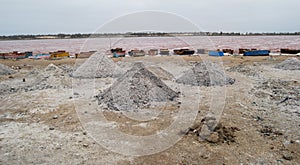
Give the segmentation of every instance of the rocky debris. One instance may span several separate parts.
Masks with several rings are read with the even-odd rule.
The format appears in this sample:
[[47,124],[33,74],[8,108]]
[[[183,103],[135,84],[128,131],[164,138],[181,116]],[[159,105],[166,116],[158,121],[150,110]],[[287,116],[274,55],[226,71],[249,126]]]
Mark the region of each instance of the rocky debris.
[[156,66],[151,66],[146,68],[153,73],[159,78],[163,80],[170,80],[174,79],[174,76],[169,72],[160,67]]
[[[34,69],[22,78],[18,79],[14,79],[13,81],[4,81],[0,82],[0,92],[2,95],[5,94],[14,93],[20,91],[26,91],[24,92],[39,90],[48,89],[69,88],[73,85],[72,84],[71,77],[63,70],[57,66],[53,64],[49,64],[45,69]],[[23,79],[27,79],[24,83]]]
[[77,68],[71,75],[72,77],[79,78],[87,78],[85,79],[98,78],[117,77],[124,73],[122,69],[119,66],[106,56],[102,54],[98,53],[95,53],[84,63]]
[[1,64],[0,65],[0,75],[9,75],[17,73],[16,72],[16,71],[5,65]]
[[225,74],[223,70],[218,64],[210,62],[199,62],[191,69],[187,71],[180,77],[175,82],[180,83],[188,85],[197,86],[221,86],[229,84],[232,84],[236,81],[232,78],[231,78]]
[[282,158],[286,160],[291,161],[293,159],[293,155],[290,153],[287,152],[283,154]]
[[300,60],[294,57],[295,58],[289,58],[286,60],[280,63],[275,65],[274,67],[278,69],[289,70],[300,70]]
[[219,134],[217,132],[213,132],[206,140],[209,142],[214,143],[218,143],[220,141]]
[[250,69],[250,67],[243,64],[240,64],[229,68],[228,70],[227,68],[227,71],[232,72],[237,72],[247,76],[258,77],[259,75],[255,68],[251,67]]
[[27,76],[29,77],[36,76],[36,79],[38,79],[34,82],[32,82],[32,89],[30,90],[38,90],[45,89],[54,88],[54,89],[62,87],[65,88],[70,88],[71,86],[71,82],[72,82],[68,74],[63,70],[57,66],[53,64],[49,64],[45,69],[44,71],[38,71],[36,70],[31,73],[32,74]]
[[264,107],[269,109],[272,106],[280,107],[283,109],[287,110],[291,110],[295,112],[300,114],[299,108],[300,104],[300,82],[296,81],[277,80],[275,79],[269,79],[255,86],[251,91],[254,95],[257,98],[255,102],[257,106]]
[[99,105],[106,105],[109,109],[116,110],[127,111],[131,111],[136,110],[142,108],[148,108],[155,105],[155,103],[160,102],[167,102],[175,100],[175,98],[179,97],[179,93],[176,92],[171,89],[154,74],[147,69],[142,63],[135,63],[133,67],[129,70],[122,76],[109,88],[95,97],[99,100],[98,101]]
[[71,75],[74,69],[74,67],[69,65],[63,64],[64,65],[59,65],[59,68],[63,70],[64,72],[69,74],[70,75]]
[[[218,123],[213,129],[207,137],[202,137],[203,126],[208,125],[206,124],[205,123],[206,119],[204,119],[200,122],[202,123],[195,124],[191,127],[190,127],[188,132],[187,133],[198,137],[199,141],[206,140],[207,142],[214,143],[228,143],[235,142],[235,132],[240,130],[239,128],[235,127],[227,127],[222,125],[222,123]],[[209,125],[208,127],[210,127]]]
[[269,126],[264,126],[264,127],[260,129],[260,133],[262,133],[264,137],[265,136],[272,136],[274,137],[279,136],[284,134],[280,132]]
[[49,64],[45,69],[46,72],[52,72],[50,71],[54,72],[53,71],[57,72],[61,72],[63,70],[61,69],[57,66],[53,64]]
[[300,82],[295,80],[273,79],[267,79],[261,82],[260,82],[251,89],[250,92],[253,96],[253,97],[250,96],[253,107],[253,109],[256,109],[259,114],[260,118],[261,127],[258,131],[261,135],[267,138],[274,139],[282,135],[289,137],[292,133],[290,132],[296,132],[298,131],[300,115]]

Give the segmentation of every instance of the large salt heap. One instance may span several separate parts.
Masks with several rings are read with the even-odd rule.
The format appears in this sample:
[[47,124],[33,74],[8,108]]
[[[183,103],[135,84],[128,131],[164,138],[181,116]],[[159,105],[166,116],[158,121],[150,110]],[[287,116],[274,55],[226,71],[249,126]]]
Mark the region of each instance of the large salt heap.
[[7,81],[2,81],[0,84],[0,95],[3,95],[20,91],[26,91],[24,92],[31,91],[49,89],[53,89],[70,88],[72,84],[72,80],[69,76],[68,72],[53,64],[49,64],[45,69],[34,69],[28,73],[28,74],[21,78],[16,78],[12,81],[5,80]]
[[119,67],[119,66],[106,56],[102,54],[98,53],[95,53],[84,63],[74,72],[73,71],[72,77],[79,78],[99,78],[116,77],[122,74],[122,70]]
[[229,84],[233,84],[235,81],[234,79],[227,76],[219,65],[209,62],[199,62],[191,69],[187,71],[180,77],[175,82],[180,83],[188,85],[197,86],[221,86]]
[[16,71],[13,70],[7,66],[2,64],[0,64],[0,75],[9,75],[17,73],[16,72]]
[[275,64],[275,68],[279,69],[288,70],[300,70],[300,60],[294,57],[295,58],[289,58],[286,60],[276,65]]
[[96,96],[98,98],[99,104],[103,104],[107,105],[109,109],[115,110],[128,111],[132,111],[137,110],[143,108],[148,108],[158,102],[167,102],[172,101],[180,95],[170,88],[156,76],[151,72],[147,69],[145,67],[142,63],[135,63],[133,67],[129,70],[122,76],[108,89],[102,93]]

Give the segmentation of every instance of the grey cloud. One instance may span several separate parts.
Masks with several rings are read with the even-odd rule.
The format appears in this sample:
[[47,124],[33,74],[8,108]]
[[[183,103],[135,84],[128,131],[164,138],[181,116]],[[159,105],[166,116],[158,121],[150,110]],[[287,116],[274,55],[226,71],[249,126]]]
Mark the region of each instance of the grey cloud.
[[106,22],[121,15],[144,10],[156,10],[169,12],[184,16],[203,29],[207,31],[238,31],[242,32],[251,31],[264,31],[268,32],[277,31],[299,31],[300,27],[300,22],[297,21],[300,14],[298,8],[300,5],[300,1],[296,0],[208,0],[187,0],[183,1],[173,0],[97,0],[7,0],[1,0],[0,21],[1,30],[0,34],[26,34],[49,33],[55,33],[64,32],[68,33],[85,32],[92,32]]

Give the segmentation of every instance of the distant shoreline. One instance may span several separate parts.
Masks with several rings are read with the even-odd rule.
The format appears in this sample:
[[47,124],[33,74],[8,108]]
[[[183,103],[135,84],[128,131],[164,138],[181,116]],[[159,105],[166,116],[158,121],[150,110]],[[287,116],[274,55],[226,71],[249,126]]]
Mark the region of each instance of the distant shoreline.
[[185,36],[299,36],[300,32],[286,33],[275,33],[277,32],[271,33],[238,33],[234,32],[230,33],[224,32],[180,32],[176,33],[121,33],[93,34],[80,34],[82,33],[74,34],[57,34],[35,35],[18,35],[0,36],[0,41],[19,40],[32,40],[53,39],[74,39],[93,38],[107,38],[128,37],[173,37],[178,36],[176,37]]

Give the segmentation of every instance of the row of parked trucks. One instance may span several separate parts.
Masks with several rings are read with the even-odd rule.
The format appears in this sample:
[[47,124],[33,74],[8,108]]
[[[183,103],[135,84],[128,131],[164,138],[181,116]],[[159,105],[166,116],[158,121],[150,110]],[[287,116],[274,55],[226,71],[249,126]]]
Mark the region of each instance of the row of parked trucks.
[[[270,54],[270,50],[249,49],[240,48],[236,54],[236,51],[232,49],[226,49],[218,50],[220,49],[215,50],[197,49],[197,51],[190,49],[174,49],[173,51],[173,55],[186,55],[203,54],[207,54],[211,56],[220,56],[229,55],[240,54],[244,56],[269,56]],[[171,55],[171,51],[168,49],[151,49],[147,51],[135,49],[133,50],[128,51],[128,55],[133,57],[144,56],[147,54],[151,56],[158,55]],[[125,57],[126,53],[126,51],[121,48],[117,48],[115,49],[111,49],[111,54],[112,52],[113,57],[117,58],[120,57]],[[300,54],[300,50],[292,49],[280,49],[280,54],[295,54],[299,55]]]
[[[131,50],[126,52],[123,48],[116,48],[110,50],[110,54],[115,58],[121,57],[125,57],[127,52],[130,56],[134,57],[145,56],[146,54],[150,56],[161,55],[186,55],[203,54],[207,54],[211,56],[217,56],[232,55],[236,52],[232,49],[213,50],[197,49],[197,51],[190,49],[173,49],[173,53],[168,49],[151,49],[147,51],[136,49]],[[93,54],[97,52],[95,51],[83,52],[77,53],[74,55],[70,55],[70,53],[63,50],[60,50],[52,52],[46,53],[41,53],[33,55],[33,52],[28,51],[26,52],[17,52],[17,51],[6,53],[0,53],[0,59],[22,59],[26,58],[35,59],[58,59],[71,57],[78,58],[89,58]],[[246,49],[238,49],[238,54],[241,54],[245,56],[268,56],[271,52],[268,50]],[[294,49],[280,49],[280,54],[295,54],[300,55],[300,50]]]
[[[160,55],[170,55],[170,50],[168,49],[151,49],[146,52],[147,51],[137,49],[133,49],[133,50],[128,51],[128,55],[134,57],[145,56],[147,54],[151,56]],[[111,49],[111,54],[112,52],[113,57],[117,58],[120,57],[125,57],[126,53],[126,51],[121,48],[114,48],[116,49]],[[191,55],[195,54],[195,51],[190,49],[177,49],[173,50],[174,54],[179,55]]]
[[56,51],[47,53],[40,53],[33,55],[33,52],[19,52],[17,51],[5,53],[0,53],[0,59],[23,59],[27,58],[32,59],[57,59],[70,57],[70,53],[65,51],[66,50],[58,50],[60,51]]
[[[197,49],[197,51],[190,49],[174,49],[173,51],[173,55],[185,55],[204,54],[208,54],[211,56],[224,56],[224,54],[234,55],[234,50],[232,49],[227,49],[212,51],[214,50]],[[143,50],[135,49],[133,50],[128,51],[128,55],[134,57],[145,56],[146,54],[151,56],[160,55],[171,55],[171,51],[168,49],[151,49],[147,52]],[[258,56],[269,55],[270,51],[268,50],[245,49],[240,49],[239,52],[239,54],[243,54],[245,56]],[[126,52],[124,49],[120,48],[114,48],[116,49],[111,49],[112,56],[115,58],[121,57],[125,57],[126,56]]]

